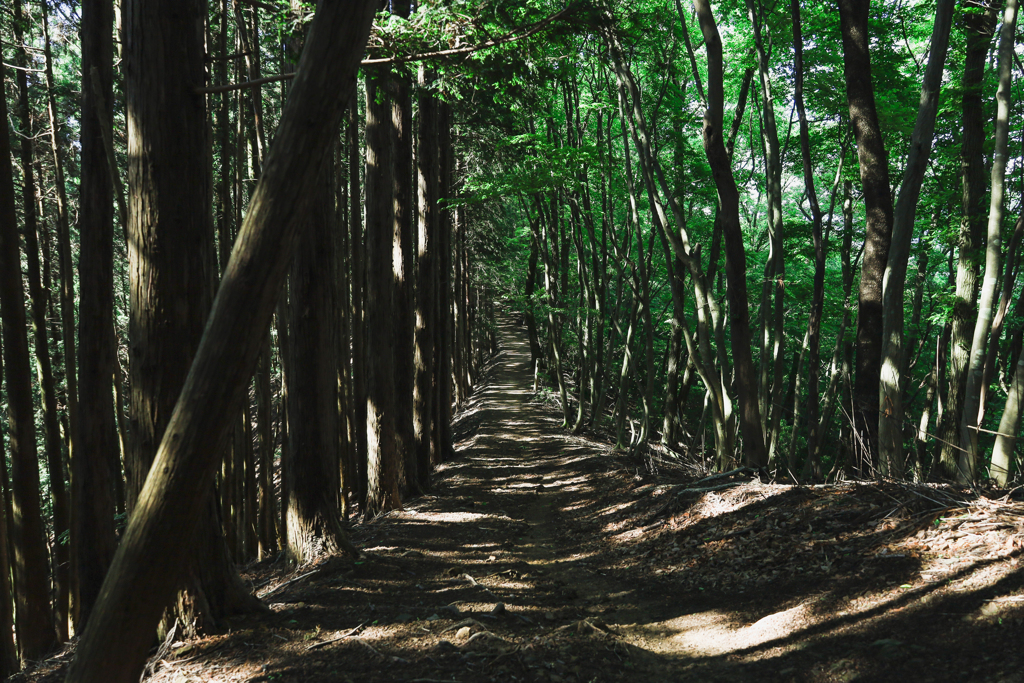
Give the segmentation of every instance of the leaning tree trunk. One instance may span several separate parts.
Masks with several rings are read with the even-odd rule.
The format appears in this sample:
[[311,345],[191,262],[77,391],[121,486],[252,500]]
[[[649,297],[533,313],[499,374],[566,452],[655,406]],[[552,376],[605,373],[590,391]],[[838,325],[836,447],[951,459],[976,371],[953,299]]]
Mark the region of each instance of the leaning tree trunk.
[[861,179],[866,209],[866,232],[858,299],[856,372],[855,377],[853,415],[857,437],[855,470],[863,478],[876,473],[877,455],[878,397],[882,348],[882,280],[887,261],[892,230],[893,208],[887,156],[876,111],[871,72],[868,27],[871,0],[839,0],[840,18],[843,46],[844,70],[851,123],[856,138]]
[[70,683],[135,683],[142,669],[154,627],[184,573],[183,555],[191,542],[220,457],[230,422],[241,406],[285,273],[296,238],[309,206],[304,189],[313,185],[352,90],[376,3],[322,3],[316,15],[281,122],[213,308],[203,340],[147,482],[106,579],[103,595],[81,640],[67,679]]

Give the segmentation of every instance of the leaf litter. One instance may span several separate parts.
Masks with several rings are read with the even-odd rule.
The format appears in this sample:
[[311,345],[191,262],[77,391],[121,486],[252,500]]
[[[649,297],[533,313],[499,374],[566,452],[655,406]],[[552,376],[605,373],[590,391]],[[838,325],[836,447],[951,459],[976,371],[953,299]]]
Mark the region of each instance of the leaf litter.
[[[508,388],[530,386],[528,351],[521,333],[505,324],[503,350],[484,371],[479,389],[456,418],[458,458],[440,467],[432,494],[409,502],[404,509],[352,526],[352,539],[364,552],[362,559],[324,558],[303,568],[272,561],[247,566],[242,575],[269,604],[268,614],[232,622],[227,632],[186,642],[169,639],[153,652],[146,680],[164,683],[199,681],[421,681],[789,681],[953,680],[1022,681],[1019,647],[1024,630],[1024,582],[1019,561],[1024,539],[1024,506],[1016,492],[976,492],[948,486],[877,482],[798,487],[769,482],[763,473],[744,468],[706,478],[694,467],[650,466],[651,462],[616,454],[599,436],[569,436],[559,428],[561,418],[546,402]],[[73,646],[10,680],[40,682],[62,680]]]

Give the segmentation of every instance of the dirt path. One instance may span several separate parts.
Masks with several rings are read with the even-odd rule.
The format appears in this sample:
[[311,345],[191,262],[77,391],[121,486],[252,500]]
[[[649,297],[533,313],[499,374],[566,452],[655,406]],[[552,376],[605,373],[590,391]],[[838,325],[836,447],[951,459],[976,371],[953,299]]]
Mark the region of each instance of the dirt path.
[[[556,411],[533,395],[525,331],[504,322],[501,353],[487,366],[478,391],[455,421],[458,457],[438,470],[434,493],[353,529],[353,540],[365,553],[359,561],[335,557],[297,570],[281,563],[256,565],[245,574],[272,613],[232,625],[231,633],[187,643],[171,642],[152,659],[151,680],[169,683],[197,681],[416,681],[422,683],[496,681],[975,681],[1024,682],[1020,644],[1024,635],[1024,580],[1018,562],[1024,539],[1024,504],[958,498],[945,489],[915,489],[895,484],[799,487],[726,480],[727,490],[650,474],[612,453],[606,445],[565,434]],[[65,653],[21,680],[58,681],[68,658]]]

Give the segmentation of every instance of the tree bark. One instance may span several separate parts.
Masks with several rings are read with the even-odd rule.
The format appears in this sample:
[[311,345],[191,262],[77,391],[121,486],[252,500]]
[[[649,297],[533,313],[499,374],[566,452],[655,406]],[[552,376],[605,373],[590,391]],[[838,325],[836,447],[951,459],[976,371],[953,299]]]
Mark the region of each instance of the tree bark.
[[878,446],[878,395],[882,349],[882,325],[883,321],[882,280],[887,261],[892,232],[893,206],[889,178],[888,161],[877,116],[871,72],[868,29],[871,0],[839,0],[843,48],[844,70],[851,122],[857,144],[861,179],[866,209],[866,233],[858,299],[857,344],[853,415],[857,435],[855,472],[863,478],[876,474]]
[[1004,11],[998,51],[998,71],[999,83],[996,95],[995,139],[991,175],[991,191],[987,233],[984,279],[979,299],[978,312],[972,339],[960,435],[961,450],[958,464],[957,479],[962,483],[972,483],[977,474],[978,458],[978,430],[982,419],[980,397],[984,368],[986,345],[992,322],[994,302],[1000,268],[1002,219],[1004,214],[1005,180],[1008,142],[1014,42],[1019,0],[1007,0]]
[[182,558],[202,513],[199,503],[207,496],[229,426],[230,417],[239,411],[301,225],[309,206],[303,190],[315,181],[347,101],[352,96],[358,64],[369,30],[375,3],[322,3],[313,23],[295,81],[279,127],[208,322],[208,326],[148,480],[107,577],[102,601],[98,604],[68,674],[69,683],[135,683],[142,669],[152,630],[184,571]]
[[938,430],[940,440],[939,461],[945,474],[951,476],[955,474],[959,454],[960,432],[967,368],[969,364],[971,331],[975,323],[978,274],[985,223],[983,200],[985,192],[984,167],[985,115],[982,96],[985,67],[997,15],[995,5],[986,5],[984,11],[964,13],[964,18],[967,36],[966,53],[961,84],[962,136],[960,149],[962,196],[962,215],[957,236],[957,262],[955,291],[952,309],[949,354],[948,388]]
[[[130,417],[132,424],[130,444],[129,510],[134,510],[201,338],[212,297],[211,287],[216,266],[210,208],[211,181],[206,163],[208,145],[205,100],[193,90],[204,78],[204,1],[159,2],[128,2],[125,13],[125,55],[130,199],[129,256],[131,273],[130,312]],[[178,597],[183,625],[197,624],[200,629],[217,629],[225,613],[209,612],[206,608],[225,607],[236,613],[259,608],[226,559],[217,557],[226,552],[214,506],[202,505],[206,515],[196,533],[194,550],[189,555],[190,579],[201,578],[203,583],[186,583],[190,595]]]
[[[17,640],[22,662],[39,659],[56,645],[53,617],[50,611],[46,541],[40,503],[40,485],[37,455],[29,355],[19,249],[9,137],[6,125],[0,131],[0,316],[3,326],[3,346],[11,458],[11,490],[14,513],[10,529],[13,558],[14,594]],[[0,120],[8,121],[6,98],[0,97]],[[0,82],[5,74],[0,66]]]
[[365,308],[366,322],[366,380],[367,490],[364,513],[373,515],[400,507],[401,458],[395,439],[395,418],[394,341],[395,334],[393,258],[394,214],[393,196],[392,113],[385,89],[388,77],[387,67],[375,67],[368,73],[366,81],[366,270],[367,274]]
[[878,441],[880,473],[885,476],[902,477],[904,468],[903,435],[904,410],[903,406],[904,324],[904,292],[917,206],[931,150],[941,84],[955,4],[954,0],[938,0],[930,45],[929,56],[922,86],[921,97],[906,168],[895,208],[891,241],[883,283],[883,353],[880,372]]
[[116,361],[113,340],[113,188],[103,140],[103,127],[109,127],[111,119],[113,46],[112,41],[113,8],[111,0],[82,0],[82,100],[79,282],[80,286],[78,363],[79,371],[79,455],[72,460],[72,506],[71,551],[75,577],[74,616],[76,631],[81,632],[95,603],[115,549],[113,482],[121,474],[112,467],[118,456],[118,438],[112,399],[112,381]]
[[746,262],[739,216],[739,197],[723,137],[724,92],[721,41],[708,0],[695,0],[695,6],[708,50],[708,109],[704,115],[703,132],[704,146],[718,190],[720,206],[719,212],[726,246],[726,272],[730,305],[730,326],[736,386],[741,408],[740,424],[744,442],[745,460],[749,466],[762,467],[768,463],[764,435],[761,431],[762,416],[757,401],[757,381],[751,357],[751,341],[746,284]]
[[437,121],[437,105],[427,88],[429,75],[422,65],[419,71],[419,131],[416,157],[418,190],[416,284],[413,421],[419,485],[425,491],[429,486],[429,472],[431,468],[432,420],[434,410],[433,365],[437,333],[435,280],[438,176]]

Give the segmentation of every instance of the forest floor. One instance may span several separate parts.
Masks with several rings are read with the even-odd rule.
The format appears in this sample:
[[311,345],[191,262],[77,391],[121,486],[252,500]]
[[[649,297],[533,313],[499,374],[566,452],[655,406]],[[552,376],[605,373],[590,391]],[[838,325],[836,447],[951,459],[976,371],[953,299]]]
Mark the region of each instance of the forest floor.
[[[654,469],[615,453],[604,443],[565,434],[558,411],[533,393],[525,331],[502,323],[501,352],[484,368],[477,392],[456,418],[457,458],[439,469],[433,494],[410,501],[403,509],[352,527],[352,539],[363,552],[361,559],[329,558],[298,569],[280,562],[255,564],[243,572],[271,611],[235,624],[229,633],[188,642],[168,642],[150,662],[146,680],[162,683],[344,681],[464,682],[495,681],[1024,681],[1024,571],[1024,504],[1003,492],[979,494],[950,487],[858,482],[813,488],[771,484],[743,472],[698,480],[670,468]],[[18,680],[60,681],[70,650]]]

